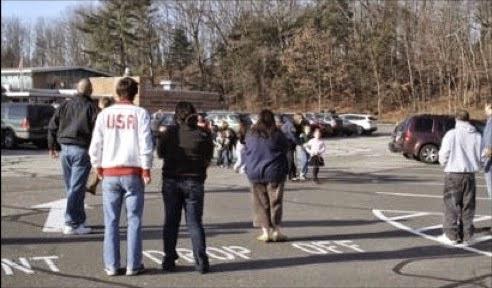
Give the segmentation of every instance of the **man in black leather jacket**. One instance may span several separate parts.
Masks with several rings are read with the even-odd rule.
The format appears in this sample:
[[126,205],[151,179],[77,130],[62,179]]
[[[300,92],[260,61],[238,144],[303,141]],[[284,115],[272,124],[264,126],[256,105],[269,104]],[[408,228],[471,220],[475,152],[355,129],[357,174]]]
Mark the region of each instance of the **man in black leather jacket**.
[[187,223],[192,243],[196,269],[201,273],[207,273],[209,269],[209,263],[206,251],[205,235],[202,222],[204,202],[204,182],[206,178],[206,170],[210,163],[213,153],[213,142],[210,132],[204,128],[198,127],[196,110],[190,102],[179,102],[176,107],[175,115],[176,125],[168,128],[158,139],[157,150],[158,156],[164,160],[162,171],[163,180],[162,191],[165,209],[165,219],[163,235],[165,258],[164,256],[162,267],[164,271],[173,271],[175,267],[175,261],[178,257],[176,250],[177,239],[181,217],[182,208],[185,208]]
[[58,158],[58,152],[61,147],[61,154],[60,154],[67,197],[67,203],[65,215],[65,225],[62,232],[65,234],[86,234],[90,233],[91,229],[85,226],[86,214],[84,209],[85,187],[91,167],[88,151],[98,110],[97,106],[90,97],[92,93],[92,85],[89,79],[83,79],[78,82],[77,90],[78,94],[71,99],[64,102],[58,107],[49,123],[48,132],[48,146],[50,155],[54,158]]

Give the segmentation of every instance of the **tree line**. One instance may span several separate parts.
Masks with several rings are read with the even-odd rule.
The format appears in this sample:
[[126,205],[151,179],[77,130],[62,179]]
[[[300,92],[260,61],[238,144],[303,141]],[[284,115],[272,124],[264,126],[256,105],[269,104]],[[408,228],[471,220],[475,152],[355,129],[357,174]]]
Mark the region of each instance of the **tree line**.
[[260,107],[289,110],[325,110],[336,107],[357,110],[366,110],[380,115],[396,109],[407,109],[413,111],[425,111],[437,101],[444,104],[449,113],[458,107],[478,106],[492,96],[492,1],[444,1],[412,0],[390,1],[362,0],[311,1],[307,0],[163,1],[144,0],[140,1],[107,0],[98,2],[86,2],[72,8],[56,19],[39,19],[31,24],[16,17],[2,18],[1,67],[17,67],[22,56],[24,66],[54,66],[67,65],[86,66],[120,74],[129,66],[134,74],[149,76],[156,81],[163,78],[175,80],[182,88],[215,91],[227,96],[233,108],[251,110]]

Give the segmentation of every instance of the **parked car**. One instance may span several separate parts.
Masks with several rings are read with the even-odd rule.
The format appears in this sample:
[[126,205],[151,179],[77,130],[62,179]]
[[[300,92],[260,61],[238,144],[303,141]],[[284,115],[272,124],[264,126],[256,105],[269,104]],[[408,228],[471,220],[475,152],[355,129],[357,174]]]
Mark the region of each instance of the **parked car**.
[[319,128],[321,133],[322,137],[326,137],[331,136],[334,134],[334,130],[330,124],[325,121],[323,115],[316,113],[305,113],[304,115],[305,119],[309,122],[312,131],[317,128]]
[[341,118],[342,120],[343,125],[342,134],[347,136],[356,135],[361,135],[360,130],[360,126],[357,125],[345,119]]
[[397,124],[393,131],[391,135],[391,140],[388,146],[389,146],[389,150],[394,153],[400,153],[402,152],[403,140],[403,134],[407,124],[408,118],[398,123]]
[[357,133],[358,135],[367,134],[369,135],[376,131],[377,131],[377,118],[371,115],[363,114],[340,114],[339,117],[352,123],[358,126]]
[[48,124],[54,113],[55,109],[54,107],[48,104],[24,103],[2,103],[1,112],[1,141],[2,147],[9,149],[15,148],[18,144],[26,142],[32,142],[40,148],[47,148],[47,142]]
[[331,134],[335,136],[343,134],[346,132],[344,128],[343,122],[344,121],[335,114],[331,113],[320,113],[318,117],[322,121],[328,125],[329,125],[332,131]]
[[[390,150],[395,151],[400,151],[407,158],[413,158],[429,164],[438,162],[438,154],[442,139],[447,131],[454,128],[455,124],[455,117],[447,115],[432,115],[424,114],[410,117],[398,125],[394,130],[390,144]],[[483,133],[484,123],[473,119],[471,122],[477,129],[481,133]]]
[[236,132],[238,132],[239,128],[239,123],[240,115],[239,113],[224,111],[209,111],[211,112],[207,112],[207,117],[205,117],[209,120],[212,120],[216,125],[220,127],[224,121],[228,123],[228,126]]

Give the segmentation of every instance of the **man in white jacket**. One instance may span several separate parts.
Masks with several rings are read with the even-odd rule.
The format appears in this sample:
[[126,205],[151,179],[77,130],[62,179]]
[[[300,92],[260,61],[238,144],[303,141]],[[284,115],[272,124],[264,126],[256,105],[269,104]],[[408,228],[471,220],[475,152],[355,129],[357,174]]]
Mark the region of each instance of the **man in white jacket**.
[[476,188],[475,173],[479,172],[481,165],[481,136],[474,126],[469,123],[469,114],[465,111],[458,111],[456,118],[456,123],[455,128],[447,132],[442,141],[441,148],[439,152],[439,161],[441,165],[445,167],[444,200],[445,208],[443,229],[445,233],[439,238],[446,244],[453,245],[462,241],[466,245],[472,244],[472,238],[474,231],[473,220],[475,213],[475,202]]
[[138,83],[131,78],[126,77],[119,80],[116,87],[116,103],[102,111],[97,118],[89,151],[92,166],[97,169],[99,177],[102,178],[103,205],[105,228],[103,249],[105,270],[108,276],[118,275],[120,269],[119,232],[119,220],[123,200],[126,205],[128,227],[127,244],[127,266],[126,275],[135,275],[143,272],[142,255],[142,218],[144,202],[144,184],[149,184],[151,180],[150,172],[153,158],[153,147],[151,135],[149,113],[144,109],[131,104],[138,91]]

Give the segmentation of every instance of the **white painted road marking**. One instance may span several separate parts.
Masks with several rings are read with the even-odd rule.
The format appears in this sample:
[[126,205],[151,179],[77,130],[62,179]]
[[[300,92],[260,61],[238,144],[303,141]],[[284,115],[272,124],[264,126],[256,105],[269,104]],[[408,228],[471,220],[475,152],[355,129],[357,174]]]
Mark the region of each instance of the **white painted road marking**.
[[[206,252],[212,262],[214,260],[225,261],[233,261],[239,258],[246,259],[250,259],[251,250],[247,248],[239,246],[224,246],[220,247],[207,247]],[[151,260],[156,263],[160,265],[162,264],[162,260],[165,255],[164,251],[154,250],[144,250],[143,255]],[[180,260],[182,259],[189,263],[195,263],[192,250],[185,248],[175,248]]]
[[360,246],[356,244],[351,240],[343,240],[329,241],[328,240],[324,241],[298,242],[290,244],[294,247],[302,251],[307,253],[316,255],[333,253],[337,254],[341,254],[346,253],[342,250],[353,250],[360,253],[365,252]]
[[29,260],[40,261],[44,261],[45,263],[52,272],[58,272],[60,271],[54,261],[56,259],[58,259],[58,256],[39,256],[37,257],[30,257],[29,259],[25,257],[19,257],[19,263],[17,263],[13,260],[5,258],[2,258],[1,261],[2,271],[4,271],[5,275],[10,276],[14,276],[14,269],[22,272],[25,274],[34,274],[35,272],[30,264]]
[[[435,225],[421,228],[417,229],[416,230],[416,231],[421,232],[428,231],[440,228],[444,225],[440,224],[439,225]],[[492,219],[492,216],[479,216],[481,217],[476,217],[474,220],[474,222],[477,222]]]
[[[36,209],[50,209],[49,213],[44,224],[42,231],[48,233],[55,233],[62,232],[65,221],[64,217],[67,203],[67,199],[63,198],[58,200],[32,206],[31,208]],[[92,209],[89,205],[85,205],[85,209]]]
[[[373,209],[372,211],[375,216],[381,220],[386,222],[398,228],[417,235],[422,237],[426,239],[435,241],[449,247],[460,248],[472,252],[490,257],[492,257],[492,252],[483,251],[472,247],[460,245],[454,245],[450,246],[439,240],[438,237],[432,236],[418,231],[418,229],[414,229],[396,221],[392,220],[384,215],[383,212],[398,213],[407,214],[414,214],[419,211],[411,211],[389,210],[385,210]],[[442,215],[442,213],[424,212],[430,215]],[[488,240],[489,239],[479,241],[479,239],[476,239],[477,242],[474,244]]]
[[[389,195],[396,196],[409,197],[413,197],[432,198],[437,198],[441,199],[444,197],[441,195],[421,194],[407,193],[403,193],[387,192],[375,192],[376,194]],[[491,198],[485,197],[476,197],[477,200],[491,200]]]

